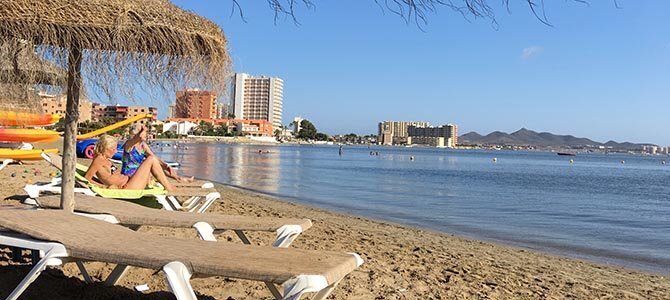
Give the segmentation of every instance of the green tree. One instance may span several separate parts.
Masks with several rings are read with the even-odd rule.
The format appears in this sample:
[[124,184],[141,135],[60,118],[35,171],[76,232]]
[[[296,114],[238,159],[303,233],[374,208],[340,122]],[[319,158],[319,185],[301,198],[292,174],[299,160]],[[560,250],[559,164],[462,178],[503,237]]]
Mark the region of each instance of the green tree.
[[217,136],[227,136],[229,135],[229,131],[228,126],[224,125],[220,125],[220,126],[215,127],[214,131],[214,135]]
[[200,121],[199,125],[197,126],[193,129],[193,133],[196,135],[207,136],[213,136],[215,131],[214,128],[213,124],[204,121]]
[[306,120],[302,120],[300,124],[301,129],[300,130],[297,137],[301,139],[312,139],[312,140],[316,138],[317,132],[316,128],[310,121]]
[[328,141],[330,138],[327,134],[319,132],[320,133],[316,133],[315,138],[316,140],[321,141]]
[[47,127],[48,129],[53,130],[60,132],[64,132],[65,118],[60,118],[58,122],[51,126]]

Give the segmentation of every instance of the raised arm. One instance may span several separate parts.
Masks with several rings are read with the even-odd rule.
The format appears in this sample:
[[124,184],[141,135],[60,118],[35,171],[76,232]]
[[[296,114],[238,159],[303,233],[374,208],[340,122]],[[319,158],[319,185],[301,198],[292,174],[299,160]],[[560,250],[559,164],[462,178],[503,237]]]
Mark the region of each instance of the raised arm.
[[133,146],[141,142],[142,142],[142,137],[141,139],[140,133],[138,133],[136,134],[125,142],[123,146],[125,152],[126,151],[130,151]]

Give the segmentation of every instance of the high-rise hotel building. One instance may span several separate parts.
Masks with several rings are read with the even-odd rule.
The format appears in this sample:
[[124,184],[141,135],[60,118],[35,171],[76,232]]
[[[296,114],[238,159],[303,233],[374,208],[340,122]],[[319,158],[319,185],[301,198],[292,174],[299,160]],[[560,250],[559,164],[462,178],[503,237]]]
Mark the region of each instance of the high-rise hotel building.
[[406,143],[406,139],[409,135],[408,134],[408,126],[421,127],[428,127],[431,125],[427,122],[401,121],[385,121],[379,123],[378,128],[378,138],[381,143],[385,145],[398,144],[402,144]]
[[232,97],[233,113],[236,119],[257,120],[265,120],[271,123],[273,127],[273,131],[282,128],[282,124],[283,80],[277,77],[253,76],[243,73],[235,73],[233,83]]

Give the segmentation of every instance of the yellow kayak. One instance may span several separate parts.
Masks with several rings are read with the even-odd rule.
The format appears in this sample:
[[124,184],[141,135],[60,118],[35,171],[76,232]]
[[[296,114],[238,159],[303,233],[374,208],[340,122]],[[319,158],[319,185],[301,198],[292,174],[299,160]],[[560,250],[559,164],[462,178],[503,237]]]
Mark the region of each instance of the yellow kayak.
[[23,142],[30,143],[47,142],[51,142],[56,140],[60,137],[60,133],[56,131],[40,129],[7,128],[0,128],[0,141],[9,142]]
[[0,149],[0,159],[28,160],[42,160],[41,153],[43,152],[50,153],[54,153],[54,154],[58,153],[58,149],[29,150],[9,149]]

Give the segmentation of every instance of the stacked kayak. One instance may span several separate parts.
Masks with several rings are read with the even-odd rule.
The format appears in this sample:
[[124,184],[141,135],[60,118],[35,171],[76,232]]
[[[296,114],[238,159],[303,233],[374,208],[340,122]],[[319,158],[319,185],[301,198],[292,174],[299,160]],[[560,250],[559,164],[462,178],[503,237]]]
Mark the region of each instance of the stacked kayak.
[[50,114],[37,114],[20,112],[8,111],[0,111],[0,126],[46,126],[51,125],[57,123],[60,118],[60,115]]
[[8,159],[19,160],[42,160],[41,153],[45,152],[46,153],[54,153],[54,154],[58,153],[58,149],[31,150],[9,149],[0,149],[0,160]]
[[[56,140],[60,137],[59,132],[37,128],[0,128],[0,141],[4,142],[15,143],[19,142],[24,143],[39,143],[52,142]],[[57,123],[60,117],[58,115],[44,114],[38,114],[9,111],[0,111],[0,126],[45,126]],[[41,152],[54,153],[58,153],[58,149],[31,150],[4,148],[0,148],[0,159],[7,160],[41,160]]]
[[60,134],[56,131],[41,129],[8,128],[0,128],[0,141],[9,142],[20,142],[33,143],[48,142],[52,142],[56,140],[60,137]]

